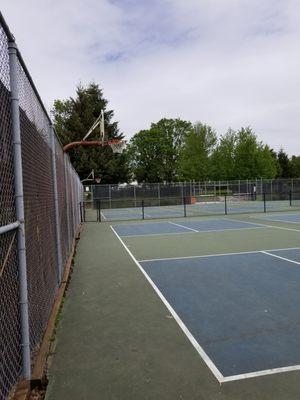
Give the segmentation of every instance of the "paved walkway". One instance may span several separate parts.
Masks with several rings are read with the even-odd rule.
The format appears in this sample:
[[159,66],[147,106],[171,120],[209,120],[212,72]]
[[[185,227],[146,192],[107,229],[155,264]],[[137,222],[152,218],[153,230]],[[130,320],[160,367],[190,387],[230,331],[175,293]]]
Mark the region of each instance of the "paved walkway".
[[295,372],[227,383],[221,386],[212,375],[167,310],[106,223],[86,223],[76,254],[74,270],[64,305],[57,337],[56,347],[49,370],[49,383],[46,400],[162,400],[280,400],[295,400],[299,398],[299,373]]

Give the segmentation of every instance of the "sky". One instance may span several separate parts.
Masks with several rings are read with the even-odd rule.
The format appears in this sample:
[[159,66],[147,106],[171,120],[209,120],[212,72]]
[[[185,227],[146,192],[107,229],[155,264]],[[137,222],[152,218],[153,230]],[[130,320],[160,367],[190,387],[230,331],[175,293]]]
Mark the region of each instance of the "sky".
[[127,139],[140,130],[149,128],[151,123],[164,118],[179,118],[193,122],[200,121],[213,127],[219,135],[225,134],[229,127],[236,130],[250,125],[261,140],[277,151],[282,147],[290,155],[300,155],[300,0],[78,0],[1,0],[1,10],[16,40],[20,50],[47,109],[51,109],[54,99],[63,99],[74,96],[77,84],[98,83],[109,102],[109,109],[115,110],[115,120],[119,121],[119,127]]

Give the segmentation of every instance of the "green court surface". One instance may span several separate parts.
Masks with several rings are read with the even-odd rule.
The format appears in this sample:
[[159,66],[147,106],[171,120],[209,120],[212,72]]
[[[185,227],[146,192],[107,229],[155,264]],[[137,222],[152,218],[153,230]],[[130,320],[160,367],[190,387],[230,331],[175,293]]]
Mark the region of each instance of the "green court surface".
[[270,215],[266,218],[261,214],[224,217],[183,218],[142,222],[86,223],[76,254],[74,270],[62,313],[54,352],[49,371],[49,383],[46,400],[63,399],[216,399],[295,400],[299,398],[300,386],[300,341],[298,334],[300,319],[297,315],[300,304],[300,229],[299,214],[285,213]]

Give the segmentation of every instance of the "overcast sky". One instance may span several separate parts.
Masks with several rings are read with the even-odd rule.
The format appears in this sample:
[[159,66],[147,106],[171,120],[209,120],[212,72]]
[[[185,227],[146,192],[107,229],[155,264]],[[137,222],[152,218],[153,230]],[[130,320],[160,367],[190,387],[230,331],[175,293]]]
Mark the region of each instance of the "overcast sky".
[[17,42],[46,107],[50,110],[54,99],[74,96],[76,84],[94,81],[99,84],[109,102],[109,108],[113,109],[120,128],[128,138],[133,134],[164,117],[200,121],[211,125],[219,135],[225,133],[229,127],[237,130],[242,126],[251,126],[260,138],[276,150],[282,147],[290,154],[300,154],[300,4],[299,0],[103,0],[1,0],[1,10],[16,38]]

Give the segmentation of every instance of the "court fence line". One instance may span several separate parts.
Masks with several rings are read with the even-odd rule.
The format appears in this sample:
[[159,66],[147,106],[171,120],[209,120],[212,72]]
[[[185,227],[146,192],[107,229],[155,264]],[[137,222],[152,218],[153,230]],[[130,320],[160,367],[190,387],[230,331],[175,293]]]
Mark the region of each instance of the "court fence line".
[[12,393],[20,379],[30,379],[32,366],[42,340],[43,336],[73,243],[81,223],[80,204],[83,199],[83,188],[79,178],[68,157],[64,152],[47,113],[14,39],[1,13],[0,14],[0,186],[0,400],[6,400]]
[[115,199],[96,199],[82,202],[81,207],[81,217],[83,222],[97,222],[117,220],[140,220],[162,218],[185,217],[192,217],[212,215],[231,215],[235,213],[243,214],[250,213],[266,213],[276,211],[296,211],[300,210],[300,192],[290,192],[277,194],[264,192],[260,193],[255,192],[242,194],[205,195],[176,197],[150,198],[145,197],[141,199],[126,198],[117,200]]
[[132,200],[136,201],[147,198],[155,198],[159,201],[167,197],[194,197],[208,195],[220,196],[226,194],[238,195],[255,192],[258,196],[267,193],[274,198],[286,195],[291,191],[295,193],[300,191],[300,179],[289,178],[271,179],[256,178],[255,179],[217,181],[204,181],[176,182],[154,183],[124,184],[103,184],[91,185],[85,184],[85,197],[87,201],[100,200],[106,200],[109,202],[116,200]]

